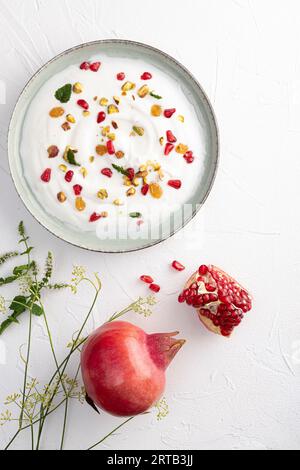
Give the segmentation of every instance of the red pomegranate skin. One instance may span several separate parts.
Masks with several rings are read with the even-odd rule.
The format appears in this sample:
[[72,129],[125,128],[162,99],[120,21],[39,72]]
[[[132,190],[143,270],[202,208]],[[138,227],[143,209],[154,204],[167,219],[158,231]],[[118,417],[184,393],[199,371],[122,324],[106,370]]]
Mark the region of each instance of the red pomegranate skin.
[[81,369],[87,395],[92,399],[95,405],[113,415],[126,417],[141,414],[151,408],[162,396],[165,386],[165,371],[168,366],[185,341],[172,338],[179,333],[157,334],[148,335],[143,330],[128,322],[116,321],[105,324],[96,330],[88,339],[83,348],[81,355]]

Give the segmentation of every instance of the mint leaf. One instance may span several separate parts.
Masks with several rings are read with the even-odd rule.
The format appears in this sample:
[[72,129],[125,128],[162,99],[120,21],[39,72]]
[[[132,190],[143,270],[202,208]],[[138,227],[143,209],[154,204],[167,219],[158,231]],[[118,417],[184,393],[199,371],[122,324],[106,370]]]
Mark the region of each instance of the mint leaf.
[[151,96],[156,99],[161,100],[162,98],[162,96],[158,95],[152,91],[150,92],[150,96]]
[[32,309],[32,314],[36,316],[42,316],[44,312],[42,308],[37,304],[33,304]]
[[128,171],[126,170],[122,167],[115,164],[112,164],[112,167],[117,171],[125,176],[128,176]]
[[28,271],[28,265],[22,265],[20,266],[16,266],[13,270],[13,275],[17,276],[21,276],[24,273]]
[[69,149],[66,155],[66,158],[69,164],[77,166],[81,166],[80,165],[76,160],[75,157],[75,153],[70,149]]
[[27,299],[25,296],[21,296],[19,295],[14,298],[10,306],[8,308],[14,312],[13,318],[15,319],[21,314],[27,310]]
[[66,103],[70,100],[72,91],[72,86],[71,84],[67,84],[57,90],[55,94],[56,99],[62,103]]
[[129,217],[134,218],[141,218],[142,216],[143,215],[139,212],[133,212],[129,214]]

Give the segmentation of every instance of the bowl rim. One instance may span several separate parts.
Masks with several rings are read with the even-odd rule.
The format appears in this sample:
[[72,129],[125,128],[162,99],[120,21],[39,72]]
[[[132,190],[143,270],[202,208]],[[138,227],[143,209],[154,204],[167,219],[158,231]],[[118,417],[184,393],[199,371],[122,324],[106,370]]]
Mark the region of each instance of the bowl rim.
[[[181,230],[185,228],[195,217],[203,206],[210,194],[214,185],[218,172],[220,160],[220,135],[219,128],[215,112],[211,102],[200,83],[190,71],[179,61],[167,53],[156,47],[145,43],[128,39],[120,39],[112,38],[110,39],[101,39],[87,42],[76,45],[56,55],[39,68],[26,83],[19,95],[15,104],[10,120],[7,135],[7,143],[9,170],[16,191],[26,209],[39,224],[51,234],[60,240],[68,244],[81,249],[97,253],[112,254],[128,253],[141,251],[145,249],[153,247],[169,239]],[[177,67],[183,71],[200,91],[210,114],[215,133],[216,143],[215,161],[213,163],[213,173],[207,190],[201,202],[194,209],[190,217],[186,220],[182,226],[172,230],[168,235],[141,247],[112,251],[93,248],[73,242],[59,235],[43,224],[39,219],[29,208],[19,189],[13,174],[12,163],[14,156],[10,151],[11,147],[10,144],[12,129],[12,124],[15,118],[18,108],[21,99],[33,82],[51,63],[55,62],[61,58],[86,47],[98,45],[99,44],[127,44],[143,48],[161,56],[171,62]]]

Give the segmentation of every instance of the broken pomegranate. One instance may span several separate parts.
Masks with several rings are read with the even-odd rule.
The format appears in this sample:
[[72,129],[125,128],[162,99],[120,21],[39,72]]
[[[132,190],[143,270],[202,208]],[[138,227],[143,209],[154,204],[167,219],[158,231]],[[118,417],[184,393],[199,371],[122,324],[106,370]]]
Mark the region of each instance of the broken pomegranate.
[[135,170],[133,168],[129,168],[126,170],[127,176],[131,181],[134,179],[135,175]]
[[154,281],[152,277],[148,275],[142,275],[140,278],[141,281],[146,283],[148,284],[152,284]]
[[145,196],[148,194],[150,187],[150,185],[146,183],[146,184],[143,185],[141,189],[141,193]]
[[152,334],[148,335],[141,329],[127,322],[116,321],[104,324],[89,337],[82,350],[81,357],[81,368],[87,396],[95,405],[113,415],[118,416],[134,416],[145,412],[155,405],[161,397],[164,391],[166,382],[165,371],[179,350],[184,345],[185,341],[174,338],[179,332]]
[[180,271],[181,271],[185,270],[185,266],[183,265],[179,262],[175,260],[174,262],[173,260],[172,266],[175,270]]
[[46,183],[48,183],[50,181],[51,177],[52,170],[49,168],[48,168],[42,173],[41,178],[41,180]]
[[106,145],[107,147],[107,151],[109,155],[114,155],[115,153],[115,149],[114,144],[112,140],[108,140]]
[[72,181],[74,174],[75,173],[71,170],[69,170],[65,175],[65,181],[70,183]]
[[102,175],[106,176],[110,178],[111,178],[113,174],[111,169],[109,168],[105,168],[101,170]]
[[121,72],[117,74],[117,80],[122,81],[125,79],[125,73]]
[[167,156],[172,152],[175,146],[173,146],[175,145],[171,143],[167,143],[165,147],[164,155]]
[[175,189],[180,189],[182,185],[182,184],[181,180],[169,180],[168,183],[169,186]]
[[82,187],[81,185],[77,184],[73,186],[74,193],[76,196],[80,196],[83,188]]
[[102,111],[98,113],[97,119],[97,123],[99,124],[103,122],[104,120],[105,122],[106,117],[106,113]]
[[170,143],[175,143],[177,142],[177,138],[176,138],[171,130],[169,130],[166,132],[167,140]]
[[167,118],[171,118],[176,111],[176,109],[174,108],[170,109],[166,109],[164,112],[164,116]]
[[77,101],[78,106],[82,107],[84,110],[88,110],[89,109],[89,105],[85,100],[81,99]]
[[190,164],[194,162],[194,158],[193,153],[192,151],[189,151],[184,154],[184,158],[188,164]]
[[102,215],[101,214],[97,214],[95,211],[90,217],[89,221],[92,223],[97,221],[101,219],[102,217]]
[[89,68],[90,68],[91,71],[96,72],[98,71],[101,65],[101,62],[95,62],[91,64]]
[[179,296],[178,300],[181,304],[185,302],[189,305],[197,309],[198,315],[203,324],[211,331],[222,336],[229,337],[233,331],[241,322],[245,314],[251,310],[252,306],[252,300],[248,292],[230,276],[220,269],[212,265],[202,265],[199,269],[188,281],[183,292]]
[[84,62],[80,65],[80,69],[83,70],[89,70],[90,68],[90,63],[88,62]]
[[144,72],[141,76],[141,79],[144,80],[148,80],[152,79],[152,74],[148,72]]
[[156,293],[160,292],[161,288],[159,285],[153,283],[149,286],[150,290],[151,290],[155,293]]

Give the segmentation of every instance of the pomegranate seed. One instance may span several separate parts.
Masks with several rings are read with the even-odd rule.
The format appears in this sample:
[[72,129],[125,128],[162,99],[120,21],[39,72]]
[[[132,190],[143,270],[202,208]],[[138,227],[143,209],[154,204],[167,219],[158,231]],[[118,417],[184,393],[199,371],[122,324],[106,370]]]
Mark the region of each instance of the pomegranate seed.
[[107,168],[105,168],[101,170],[102,175],[106,176],[110,178],[111,178],[113,174],[111,169]]
[[81,194],[83,188],[81,187],[83,186],[76,184],[78,185],[74,185],[73,187],[74,193],[77,197],[78,196]]
[[48,183],[50,181],[51,177],[52,170],[49,168],[48,168],[42,173],[41,178],[41,180],[46,183]]
[[155,284],[151,284],[149,287],[153,292],[158,293],[161,289],[161,287],[159,285]]
[[74,172],[70,170],[65,174],[65,181],[69,182],[69,184],[72,180],[74,175]]
[[106,113],[102,111],[98,113],[97,122],[99,124],[103,122],[104,120],[105,122],[106,117]]
[[183,266],[180,262],[176,261],[173,261],[172,266],[175,270],[180,271],[181,271],[185,270],[185,266]]
[[117,74],[117,80],[122,81],[125,79],[125,73],[121,72]]
[[87,110],[89,109],[89,105],[85,100],[81,99],[77,101],[78,106],[82,107],[83,109]]
[[146,283],[149,284],[153,284],[154,281],[152,277],[148,275],[142,275],[140,278],[141,281]]
[[208,271],[208,267],[206,265],[202,265],[200,266],[198,271],[200,275],[204,276],[206,275]]
[[133,180],[135,176],[135,170],[133,168],[129,168],[126,170],[128,178],[131,180]]
[[171,143],[167,143],[165,147],[164,155],[167,156],[169,155],[174,148],[174,145]]
[[150,187],[149,184],[144,184],[141,189],[141,193],[145,196],[147,195]]
[[168,183],[169,186],[175,189],[180,189],[182,185],[182,184],[181,180],[169,180]]
[[170,109],[166,109],[164,112],[164,116],[167,118],[171,118],[176,111],[176,109],[174,108]]
[[185,289],[182,294],[184,294],[182,295],[186,298],[185,299],[188,297],[189,293],[189,289]]
[[90,63],[88,62],[84,62],[80,65],[80,69],[83,70],[89,70],[90,68]]
[[184,158],[188,164],[189,164],[193,163],[194,159],[195,159],[193,155],[193,152],[192,151],[188,151],[184,156]]
[[107,143],[107,150],[109,155],[114,155],[115,153],[115,148],[113,142],[114,141],[109,140]]
[[178,298],[178,302],[180,303],[184,303],[185,302],[185,298],[184,294],[180,294]]
[[90,70],[94,72],[97,72],[99,69],[101,65],[101,62],[95,62],[90,65]]
[[206,284],[205,286],[207,291],[209,292],[213,292],[217,289],[216,288],[215,286],[210,284]]
[[89,221],[92,223],[97,221],[103,217],[101,215],[96,213],[95,211],[90,217]]
[[171,130],[169,130],[166,132],[167,140],[170,143],[175,143],[177,142],[177,138],[174,135]]
[[152,79],[152,74],[148,72],[144,72],[141,76],[141,79],[144,80],[148,80]]

